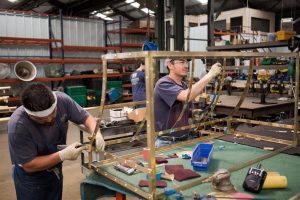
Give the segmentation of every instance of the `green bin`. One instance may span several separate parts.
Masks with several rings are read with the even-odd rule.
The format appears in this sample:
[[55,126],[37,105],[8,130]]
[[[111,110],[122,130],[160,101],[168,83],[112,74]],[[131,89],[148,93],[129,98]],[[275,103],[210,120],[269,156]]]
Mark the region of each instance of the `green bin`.
[[71,98],[81,106],[84,107],[87,105],[87,100],[86,95],[70,95]]
[[86,95],[87,91],[86,86],[68,86],[70,87],[66,87],[66,92],[69,96],[78,95]]

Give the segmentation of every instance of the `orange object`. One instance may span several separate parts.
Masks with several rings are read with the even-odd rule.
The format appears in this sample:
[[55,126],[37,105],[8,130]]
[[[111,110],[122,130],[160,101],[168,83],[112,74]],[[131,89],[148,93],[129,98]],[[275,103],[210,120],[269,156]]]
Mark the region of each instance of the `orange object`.
[[143,148],[143,158],[146,162],[147,161],[149,160],[150,150],[149,148]]

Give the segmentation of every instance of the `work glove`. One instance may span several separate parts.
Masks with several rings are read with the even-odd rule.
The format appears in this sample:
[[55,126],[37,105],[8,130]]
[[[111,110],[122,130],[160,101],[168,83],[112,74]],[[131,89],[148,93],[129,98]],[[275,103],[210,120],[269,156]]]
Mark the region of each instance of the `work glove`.
[[211,80],[220,74],[222,69],[222,65],[219,63],[215,63],[211,68],[207,75],[209,80]]
[[86,149],[86,146],[81,146],[82,144],[78,142],[76,142],[68,146],[64,149],[58,152],[59,154],[59,158],[60,156],[61,161],[68,160],[76,160],[78,156],[79,156],[82,151],[82,150]]
[[102,135],[100,131],[100,129],[99,129],[96,135],[96,149],[101,150],[103,151],[105,148],[105,142]]

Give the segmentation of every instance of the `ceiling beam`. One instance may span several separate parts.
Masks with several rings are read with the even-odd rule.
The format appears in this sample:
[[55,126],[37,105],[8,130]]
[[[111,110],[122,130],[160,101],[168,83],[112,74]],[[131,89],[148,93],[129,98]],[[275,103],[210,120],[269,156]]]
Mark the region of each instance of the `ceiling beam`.
[[74,15],[85,15],[94,10],[96,10],[104,8],[107,6],[113,5],[121,2],[118,0],[109,0],[103,1],[87,0],[89,1],[85,1],[79,4],[78,5],[77,1],[75,5],[73,4],[72,3],[67,5],[70,9],[70,10],[73,14]]
[[111,8],[114,12],[115,13],[119,15],[123,16],[132,21],[134,21],[138,19],[136,18],[135,18],[131,16],[128,14],[130,12],[126,11],[126,13],[120,10],[113,8]]
[[195,4],[188,6],[186,6],[186,14],[190,15],[189,14],[195,15],[196,13],[197,15],[200,14],[206,14],[207,12],[207,7],[206,5],[202,5],[200,2],[199,4]]
[[273,4],[274,5],[270,5],[272,6],[268,8],[268,10],[272,10],[281,3],[282,0],[276,0],[278,1],[274,1]]
[[[250,0],[238,0],[243,4],[244,8],[245,6],[246,8],[248,3],[248,7],[251,8],[255,8],[255,6],[250,2],[248,1]],[[225,1],[226,0],[224,0],[224,1]]]
[[214,20],[216,20],[221,13],[223,8],[224,8],[228,1],[226,1],[224,0],[217,10],[216,11],[216,15]]
[[147,8],[153,11],[156,9],[156,5],[153,1],[147,0],[134,0],[139,3],[140,3],[141,7],[140,8],[146,7]]
[[30,0],[26,0],[24,1],[23,1],[13,6],[12,9],[17,10],[22,10],[22,7],[29,3],[30,2],[32,1]]
[[68,7],[66,6],[67,5],[57,0],[48,0],[49,3],[54,6],[58,8],[63,10],[67,10]]

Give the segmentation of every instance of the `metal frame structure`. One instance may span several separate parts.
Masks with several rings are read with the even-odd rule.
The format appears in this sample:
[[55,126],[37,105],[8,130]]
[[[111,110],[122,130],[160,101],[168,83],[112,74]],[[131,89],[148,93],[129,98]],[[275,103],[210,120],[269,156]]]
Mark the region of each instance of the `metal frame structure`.
[[[102,56],[103,64],[103,72],[102,95],[99,115],[96,128],[94,132],[90,138],[88,154],[89,162],[82,165],[93,170],[132,191],[143,198],[150,199],[154,199],[162,197],[163,193],[157,194],[155,186],[155,176],[156,172],[155,155],[155,151],[170,149],[176,147],[222,136],[225,134],[214,131],[210,131],[211,135],[155,149],[155,140],[156,136],[181,130],[185,130],[193,128],[201,129],[202,127],[215,125],[220,122],[227,122],[227,134],[241,134],[245,137],[252,138],[258,138],[264,140],[287,145],[266,155],[244,162],[237,166],[235,165],[227,170],[233,172],[260,161],[271,157],[281,152],[297,145],[298,115],[299,78],[299,53],[254,53],[220,52],[177,52],[157,51],[155,52],[135,52],[127,53],[107,54]],[[209,120],[206,116],[198,123],[178,128],[174,128],[162,131],[156,132],[154,125],[154,101],[153,96],[156,77],[155,76],[157,70],[155,65],[157,60],[167,58],[192,59],[194,69],[194,59],[198,59],[202,58],[209,59],[223,59],[224,67],[228,58],[243,58],[251,60],[248,72],[248,77],[245,89],[239,101],[233,111],[228,117],[220,119],[215,119]],[[294,57],[296,61],[295,90],[294,99],[295,103],[294,110],[294,125],[287,125],[275,123],[235,118],[233,116],[239,109],[248,92],[249,87],[253,72],[253,67],[255,58],[263,58],[266,57],[282,57],[287,58]],[[147,145],[150,150],[149,167],[142,167],[126,159],[142,155],[141,152],[135,153],[121,157],[116,156],[107,152],[97,150],[93,146],[94,141],[102,118],[104,109],[136,105],[146,103],[147,113],[146,111]],[[116,59],[145,59],[146,87],[146,101],[117,104],[109,105],[105,105],[107,74],[107,62]],[[134,186],[103,170],[101,166],[114,163],[118,162],[134,168],[142,172],[149,174],[149,191],[146,192],[138,187]],[[251,124],[272,126],[273,127],[280,127],[294,130],[293,140],[284,140],[245,133],[235,132],[230,125],[234,122],[242,122]],[[185,185],[174,188],[177,190],[183,190],[207,181],[211,177],[204,177],[195,180]],[[96,151],[105,155],[106,160],[95,162],[92,161],[92,153]],[[224,81],[224,72],[221,77],[221,86],[217,89],[216,93],[219,97]],[[210,113],[215,108],[215,104],[211,106]]]

